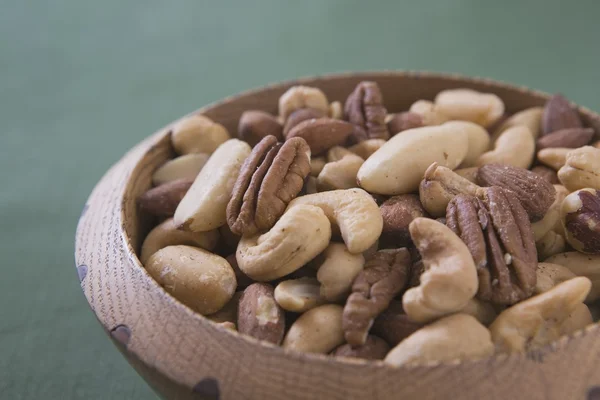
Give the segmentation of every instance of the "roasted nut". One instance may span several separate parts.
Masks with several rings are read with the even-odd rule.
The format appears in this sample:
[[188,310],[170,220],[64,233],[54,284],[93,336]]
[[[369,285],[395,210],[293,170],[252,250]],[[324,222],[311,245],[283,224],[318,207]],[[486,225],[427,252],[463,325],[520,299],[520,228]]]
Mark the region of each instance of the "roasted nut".
[[261,235],[242,237],[237,249],[236,256],[240,269],[248,276],[257,281],[270,281],[284,276],[300,268],[326,248],[331,238],[331,226],[325,213],[320,208],[309,205],[298,205],[286,211],[269,232]]
[[242,166],[227,207],[227,222],[232,232],[239,235],[251,235],[269,230],[283,213],[287,205],[302,189],[304,182],[310,171],[310,151],[306,142],[300,138],[292,138],[281,145],[274,136],[267,136],[256,145]]
[[552,184],[540,179],[536,174],[523,168],[520,168],[508,165],[494,164],[489,164],[480,166],[477,177],[477,183],[482,186],[498,186],[511,191],[516,195],[532,222],[538,221],[543,218],[554,201],[556,197],[556,191]]
[[567,268],[577,276],[584,276],[591,280],[592,284],[591,290],[585,301],[587,303],[593,302],[600,298],[600,255],[590,255],[577,252],[566,252],[553,255],[544,261],[547,263],[551,263],[561,265]]
[[421,203],[418,196],[413,194],[406,194],[391,197],[382,203],[380,210],[383,220],[383,227],[381,240],[387,244],[391,244],[395,247],[400,247],[409,245],[411,241],[409,230],[409,225],[415,218],[422,217],[429,217]]
[[419,114],[412,112],[404,112],[396,114],[392,114],[390,119],[386,122],[388,130],[391,137],[403,131],[410,129],[418,128],[424,126],[423,117]]
[[561,335],[561,326],[569,316],[584,300],[591,288],[591,283],[589,279],[582,277],[577,277],[561,283],[549,290],[517,304],[503,311],[490,326],[493,341],[496,345],[496,349],[502,352],[520,352],[539,347],[558,339]]
[[345,156],[352,155],[357,156],[353,152],[348,149],[344,147],[338,146],[334,146],[327,151],[327,155],[326,158],[328,163],[330,163],[338,161],[345,157]]
[[541,163],[557,171],[566,164],[566,158],[568,153],[574,149],[568,148],[548,148],[540,150],[537,154],[537,160]]
[[311,170],[310,175],[316,177],[317,177],[324,167],[326,163],[326,161],[324,157],[311,157],[310,164]]
[[307,311],[324,303],[325,299],[320,294],[320,284],[315,278],[307,277],[292,279],[283,281],[278,284],[275,289],[274,295],[277,302],[284,310],[299,313]]
[[382,339],[372,335],[368,335],[365,344],[355,347],[348,344],[344,344],[333,351],[332,355],[339,357],[344,357],[359,358],[371,360],[380,360],[384,358],[390,349],[390,346]]
[[231,138],[225,127],[202,115],[192,115],[177,122],[173,127],[171,131],[171,140],[173,147],[178,154],[182,155],[192,153],[206,153],[210,154],[216,150],[219,146]]
[[302,314],[291,326],[285,337],[282,345],[284,349],[289,349],[303,352],[327,354],[338,346],[344,343],[344,336],[342,328],[342,317],[343,309],[340,305],[328,304],[316,307]]
[[328,113],[329,117],[336,119],[342,119],[344,115],[343,114],[343,107],[340,101],[335,101],[329,104],[329,111]]
[[246,288],[239,300],[237,324],[239,332],[253,337],[259,340],[269,342],[278,345],[281,343],[285,332],[285,316],[283,310],[276,302],[274,298],[274,290],[271,285],[263,283],[254,283]]
[[225,259],[202,249],[183,245],[166,247],[154,253],[148,260],[144,266],[150,275],[171,295],[186,305],[202,315],[212,314],[218,311],[230,301],[236,289],[236,279],[232,269]]
[[278,122],[276,117],[266,112],[257,110],[252,110],[250,111],[246,111],[241,115],[238,126],[238,136],[253,147],[265,137],[270,136],[274,136],[278,141],[283,141],[283,126]]
[[479,167],[470,167],[466,168],[463,168],[454,170],[454,173],[468,180],[473,183],[476,183],[478,170],[479,170]]
[[152,181],[155,186],[157,186],[177,180],[182,179],[193,181],[208,160],[210,155],[203,153],[199,153],[195,154],[187,154],[168,161],[156,170],[152,176]]
[[600,148],[600,140],[595,142],[591,145],[596,148]]
[[381,313],[375,320],[371,331],[375,334],[381,337],[393,347],[409,336],[424,326],[424,325],[410,320],[408,316],[404,313],[401,302],[392,300],[388,308]]
[[594,135],[594,130],[590,128],[569,128],[555,131],[544,136],[537,140],[537,150],[545,148],[555,148],[559,147],[566,148],[576,148],[587,145],[590,142]]
[[349,251],[354,254],[361,253],[366,250],[376,242],[382,232],[383,221],[377,204],[369,194],[361,189],[336,190],[304,196],[294,199],[288,206],[288,212],[294,207],[301,205],[310,205],[320,207],[336,229],[338,228]]
[[356,178],[358,171],[364,162],[362,158],[354,154],[349,154],[337,161],[327,163],[319,174],[317,180],[317,186],[319,191],[323,191],[341,189],[347,189],[354,188],[358,186]]
[[467,195],[458,195],[449,204],[446,217],[448,227],[465,242],[475,263],[479,280],[478,299],[496,304],[510,305],[527,298],[533,293],[536,280],[537,253],[530,223],[525,211],[514,194],[498,187],[491,187],[484,192],[483,200]]
[[[568,192],[562,185],[554,185],[555,194],[555,199],[546,212],[543,218],[536,222],[532,223],[532,228],[536,242],[543,238],[548,232],[552,230],[556,231],[555,226],[561,225],[560,218],[560,210],[562,203]],[[556,233],[564,233],[560,231]]]
[[442,124],[444,125],[418,128],[405,131],[393,137],[370,157],[365,162],[360,169],[357,177],[359,185],[370,192],[380,194],[389,195],[404,194],[416,191],[426,170],[432,163],[436,162],[451,169],[456,168],[463,160],[467,153],[468,143],[468,135],[465,129],[458,127],[454,124]]
[[476,268],[468,248],[449,228],[434,220],[423,218],[417,218],[411,222],[409,229],[414,243],[421,255],[424,271],[420,277],[420,285],[406,291],[402,298],[404,310],[411,320],[424,323],[458,311],[464,308],[470,299],[477,293],[478,285]]
[[542,262],[538,264],[536,271],[537,279],[534,294],[539,294],[547,291],[559,284],[565,281],[576,277],[576,275],[567,268],[561,265]]
[[280,97],[278,106],[279,114],[285,120],[296,110],[306,108],[311,108],[320,110],[326,114],[329,109],[329,103],[325,94],[320,89],[306,86],[294,86],[289,89]]
[[251,285],[254,281],[241,271],[237,262],[236,256],[235,254],[231,254],[225,258],[231,266],[233,270],[236,277],[237,285],[237,289],[243,289]]
[[178,205],[174,215],[175,225],[189,231],[206,231],[215,229],[226,223],[226,209],[243,162],[249,156],[251,149],[248,144],[237,139],[230,139],[218,148],[210,158],[198,175],[189,190]]
[[421,116],[423,126],[433,126],[440,125],[448,121],[450,118],[438,111],[433,102],[425,100],[419,100],[412,104],[408,112],[414,113]]
[[563,252],[565,249],[565,241],[563,236],[559,234],[554,231],[549,231],[540,239],[536,243],[536,247],[538,254],[538,260],[544,260],[556,254]]
[[331,302],[339,301],[345,298],[350,291],[353,283],[358,274],[363,270],[365,260],[362,254],[353,254],[349,252],[344,244],[338,243],[331,243],[323,253],[324,260],[317,272],[317,279],[320,284],[320,293],[321,297]]
[[348,138],[354,129],[353,125],[344,121],[328,118],[321,118],[319,119],[312,119],[303,121],[290,130],[286,136],[286,140],[296,137],[303,138],[308,144],[312,154],[319,155],[326,151],[332,147],[345,143]]
[[560,325],[560,335],[567,335],[579,330],[593,323],[593,319],[589,308],[584,304],[580,302],[571,313],[567,319]]
[[176,209],[192,185],[193,181],[188,179],[181,179],[175,181],[169,182],[157,187],[148,190],[138,198],[138,204],[141,209],[150,214],[163,217],[172,217]]
[[219,234],[216,230],[204,232],[189,232],[178,230],[174,223],[172,218],[169,218],[152,229],[143,242],[140,255],[140,262],[145,265],[149,257],[159,250],[168,246],[175,245],[186,245],[198,247],[211,251],[214,249],[219,239]]
[[546,102],[543,113],[542,120],[542,135],[546,135],[562,129],[574,128],[578,128],[582,127],[582,123],[578,113],[571,105],[567,99],[560,94],[555,94]]
[[365,344],[368,333],[376,317],[387,308],[391,300],[403,291],[408,281],[411,265],[410,254],[405,248],[390,250],[381,250],[365,263],[365,267],[357,276],[352,285],[352,292],[346,302],[343,312],[343,327],[345,340],[351,345],[356,346]]
[[568,190],[573,191],[580,189],[587,188],[600,189],[600,150],[591,146],[585,146],[574,150],[567,152],[565,164],[558,172],[558,177],[561,182]]
[[446,125],[464,129],[468,137],[468,150],[461,164],[461,167],[470,167],[475,165],[479,157],[485,152],[489,150],[490,144],[490,137],[487,131],[479,125],[471,122],[463,121],[449,121]]
[[384,145],[386,141],[382,139],[368,139],[350,147],[349,150],[357,155],[362,158],[365,159],[369,158],[372,154]]
[[380,88],[376,82],[364,81],[358,84],[354,90],[348,97],[345,103],[344,110],[345,117],[349,122],[362,128],[365,130],[369,139],[389,139],[389,133],[385,123],[385,119],[387,112],[383,104],[383,99]]
[[477,159],[476,164],[478,166],[495,163],[510,165],[527,169],[531,164],[533,160],[535,152],[535,141],[532,134],[526,126],[519,125],[507,129],[497,139],[494,144],[494,149],[483,154]]
[[482,93],[469,89],[450,89],[439,92],[435,98],[434,103],[437,111],[447,116],[453,120],[469,121],[488,128],[503,116],[505,107],[503,102],[497,95],[489,93]]
[[233,329],[236,329],[236,325],[238,317],[238,308],[239,300],[243,293],[243,291],[236,291],[230,301],[221,309],[215,313],[206,316],[206,318],[216,323],[224,323],[229,322],[233,324]]
[[532,107],[534,108],[529,108],[516,113],[507,119],[496,128],[492,136],[492,143],[494,143],[503,132],[512,127],[522,125],[526,126],[530,131],[534,139],[537,139],[540,133],[541,122],[543,111],[543,107]]
[[552,184],[558,184],[559,182],[558,177],[556,171],[552,169],[545,166],[539,165],[534,167],[533,167],[531,171],[545,180]]
[[287,135],[295,126],[304,121],[314,119],[322,118],[328,116],[324,111],[320,109],[308,108],[300,108],[291,113],[287,119],[284,126],[283,131],[283,135],[287,137]]
[[385,363],[398,366],[424,364],[432,362],[437,362],[484,358],[494,353],[494,347],[488,329],[477,321],[474,317],[464,314],[455,314],[441,319],[420,329],[404,340],[390,351],[384,360]]
[[469,194],[475,196],[482,190],[479,186],[458,175],[448,168],[440,166],[434,162],[425,172],[423,181],[419,184],[419,194],[420,200],[423,206],[428,213],[435,217],[445,216],[447,206],[454,197],[459,194]]
[[490,303],[482,301],[476,298],[472,298],[463,309],[458,312],[460,313],[470,315],[477,319],[480,323],[487,326],[493,322],[497,315],[495,307]]
[[562,203],[561,212],[561,220],[563,224],[565,233],[565,238],[570,245],[576,250],[584,253],[595,254],[600,254],[600,190],[592,189],[580,189],[566,196]]

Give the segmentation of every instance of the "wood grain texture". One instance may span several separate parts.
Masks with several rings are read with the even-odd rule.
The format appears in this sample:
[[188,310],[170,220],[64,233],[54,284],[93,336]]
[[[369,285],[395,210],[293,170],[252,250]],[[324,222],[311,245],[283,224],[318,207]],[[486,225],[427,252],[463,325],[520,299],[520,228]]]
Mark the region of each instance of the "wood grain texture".
[[[145,140],[129,152],[107,172],[90,196],[77,228],[75,257],[77,270],[85,296],[101,324],[134,368],[165,398],[190,399],[306,399],[434,399],[438,398],[485,399],[527,398],[533,399],[584,399],[600,385],[600,370],[595,367],[600,360],[600,332],[596,324],[537,351],[518,355],[503,355],[480,361],[402,368],[388,366],[379,361],[337,360],[326,356],[301,354],[264,344],[221,327],[194,313],[160,288],[146,272],[136,256],[144,236],[155,221],[138,212],[135,199],[151,185],[151,173],[172,155],[168,126]],[[503,99],[509,112],[543,104],[549,95],[488,80],[411,72],[380,72],[311,78],[275,85],[229,98],[197,111],[225,125],[232,134],[236,133],[238,119],[245,109],[258,109],[276,113],[278,97],[289,87],[299,83],[322,88],[330,100],[344,100],[358,82],[366,79],[379,82],[389,112],[406,110],[416,99],[431,99],[442,89],[465,87],[495,93]],[[600,116],[580,107],[582,116],[588,125],[600,127]]]

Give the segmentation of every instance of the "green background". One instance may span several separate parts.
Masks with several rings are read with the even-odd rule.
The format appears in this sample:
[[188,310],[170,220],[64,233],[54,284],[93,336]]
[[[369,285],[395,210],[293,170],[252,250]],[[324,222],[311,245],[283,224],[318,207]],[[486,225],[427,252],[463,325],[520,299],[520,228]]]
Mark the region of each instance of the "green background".
[[154,398],[152,392],[127,364],[102,331],[81,294],[73,260],[74,236],[78,215],[95,183],[130,147],[170,121],[205,104],[243,90],[294,77],[351,70],[406,69],[452,72],[493,78],[551,92],[560,91],[578,103],[600,111],[600,0],[558,1],[363,1],[227,1],[103,0],[2,0],[0,6],[0,272],[0,397],[8,399],[121,399]]

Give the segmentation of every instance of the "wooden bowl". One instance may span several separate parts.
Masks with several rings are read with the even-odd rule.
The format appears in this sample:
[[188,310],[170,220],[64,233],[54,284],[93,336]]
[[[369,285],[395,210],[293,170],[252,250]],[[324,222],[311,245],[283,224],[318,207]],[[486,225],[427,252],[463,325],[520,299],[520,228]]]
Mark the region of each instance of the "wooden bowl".
[[[92,192],[79,220],[76,237],[76,266],[83,291],[97,318],[123,354],[146,381],[165,398],[198,399],[400,399],[456,399],[507,399],[512,398],[543,399],[600,398],[600,369],[595,367],[600,359],[600,331],[597,324],[536,351],[524,354],[502,355],[483,360],[410,367],[392,367],[378,361],[350,360],[287,351],[225,329],[194,313],[163,290],[145,271],[137,257],[142,240],[151,227],[148,217],[140,214],[136,206],[136,198],[150,187],[152,172],[174,154],[168,137],[171,124],[146,139],[130,151],[108,171]],[[224,125],[235,136],[239,117],[244,110],[259,109],[276,114],[278,99],[291,85],[302,84],[321,88],[331,100],[344,101],[359,81],[372,80],[380,84],[388,112],[406,110],[416,99],[432,99],[442,89],[465,87],[496,94],[502,98],[510,112],[545,104],[548,94],[487,80],[416,72],[382,72],[324,76],[277,84],[228,98],[197,111]],[[584,108],[579,108],[583,120],[600,132],[600,116]]]

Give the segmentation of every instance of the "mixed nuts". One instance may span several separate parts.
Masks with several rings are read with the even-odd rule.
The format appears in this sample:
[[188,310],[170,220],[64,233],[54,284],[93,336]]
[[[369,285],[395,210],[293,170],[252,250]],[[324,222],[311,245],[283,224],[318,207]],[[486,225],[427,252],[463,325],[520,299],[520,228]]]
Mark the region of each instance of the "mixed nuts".
[[585,125],[576,109],[562,95],[555,95],[543,106],[508,113],[500,96],[467,89],[442,90],[433,100],[418,99],[406,110],[393,114],[386,109],[382,88],[375,82],[361,81],[346,99],[331,102],[320,88],[293,86],[279,98],[278,116],[261,110],[246,110],[239,119],[237,135],[201,114],[188,117],[174,125],[169,136],[177,157],[158,167],[151,180],[155,186],[138,198],[140,210],[159,221],[143,242],[139,258],[150,275],[170,294],[195,311],[222,326],[290,350],[378,360],[397,366],[486,357],[500,352],[522,352],[542,346],[593,323],[588,305],[600,299],[600,151],[597,132]]

